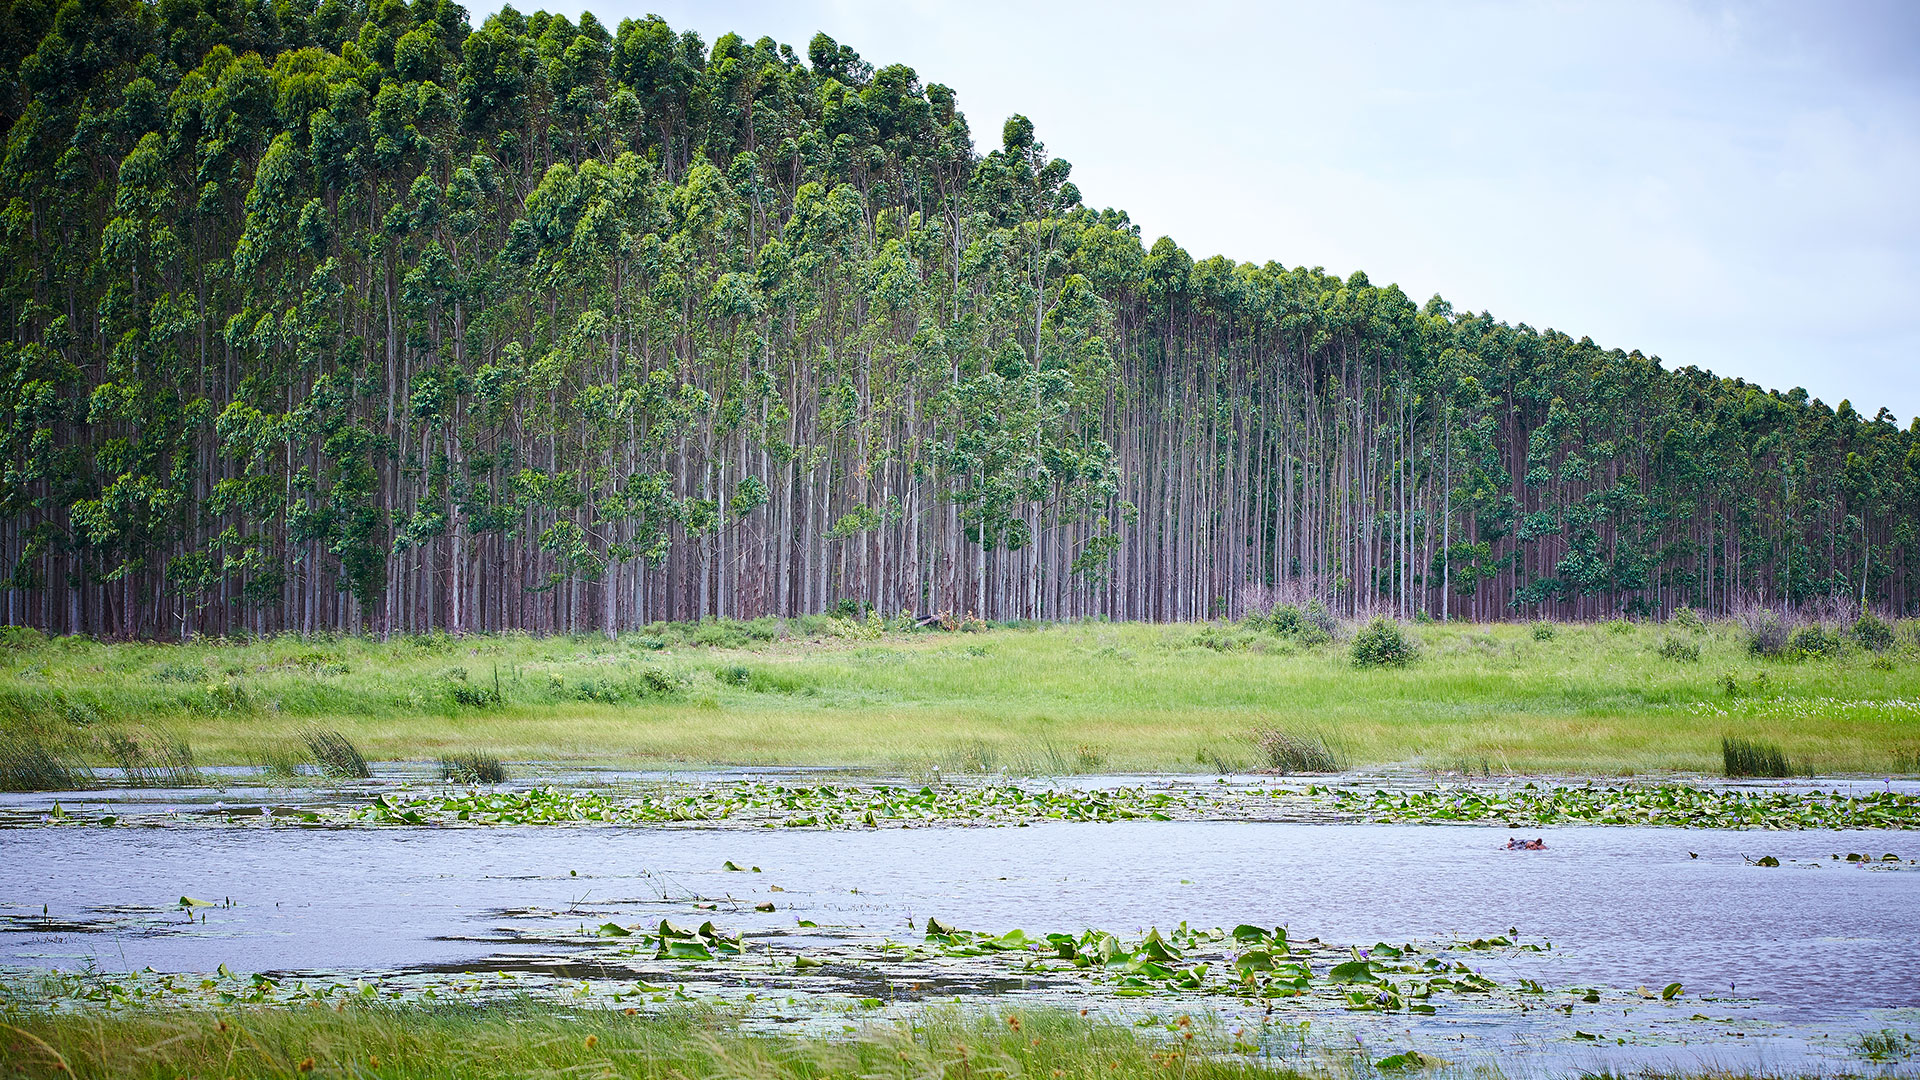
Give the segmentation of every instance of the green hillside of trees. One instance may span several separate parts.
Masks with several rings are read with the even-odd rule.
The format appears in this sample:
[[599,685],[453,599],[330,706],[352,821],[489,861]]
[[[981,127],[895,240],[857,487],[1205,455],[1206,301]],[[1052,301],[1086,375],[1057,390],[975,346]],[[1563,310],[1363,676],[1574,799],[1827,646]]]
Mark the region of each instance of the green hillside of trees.
[[1192,258],[1168,238],[1147,244],[1122,211],[1092,209],[1020,116],[978,150],[952,90],[818,36],[805,51],[728,34],[709,45],[654,18],[619,25],[506,10],[477,27],[447,0],[0,0],[0,244],[3,617],[57,631],[164,636],[249,630],[611,630],[663,619],[814,612],[847,605],[1016,618],[1190,619],[1239,614],[1281,595],[1319,594],[1337,610],[1479,618],[1612,615],[1839,597],[1904,611],[1919,603],[1920,429],[1623,351],[1305,267]]

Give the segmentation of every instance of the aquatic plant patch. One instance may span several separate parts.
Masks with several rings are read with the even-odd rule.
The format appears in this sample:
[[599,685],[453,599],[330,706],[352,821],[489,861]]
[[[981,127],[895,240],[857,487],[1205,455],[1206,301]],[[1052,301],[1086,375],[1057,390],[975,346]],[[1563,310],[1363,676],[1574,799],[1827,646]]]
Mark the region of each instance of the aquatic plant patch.
[[1527,784],[1508,787],[1462,787],[1371,791],[1315,786],[1308,790],[1344,814],[1380,823],[1508,822],[1518,824],[1586,824],[1728,829],[1907,829],[1920,827],[1920,797],[1888,790],[1855,794],[1801,790],[1759,790],[1668,785],[1624,786]]

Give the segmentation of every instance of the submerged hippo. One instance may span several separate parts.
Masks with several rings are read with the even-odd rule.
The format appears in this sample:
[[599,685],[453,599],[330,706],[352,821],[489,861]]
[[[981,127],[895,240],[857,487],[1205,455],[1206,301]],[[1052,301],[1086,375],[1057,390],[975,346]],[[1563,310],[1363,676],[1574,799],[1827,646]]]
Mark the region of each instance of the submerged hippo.
[[1543,838],[1537,838],[1529,840],[1510,838],[1505,847],[1506,850],[1543,850],[1547,848]]

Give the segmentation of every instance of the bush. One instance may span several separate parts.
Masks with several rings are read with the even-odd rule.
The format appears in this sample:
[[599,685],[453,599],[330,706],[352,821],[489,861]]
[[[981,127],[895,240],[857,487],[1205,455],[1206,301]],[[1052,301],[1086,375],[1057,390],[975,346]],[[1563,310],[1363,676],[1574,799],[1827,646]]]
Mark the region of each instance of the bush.
[[0,626],[0,648],[19,651],[31,650],[45,644],[49,638],[38,629],[27,626],[11,626]]
[[1398,623],[1383,617],[1377,617],[1355,636],[1351,649],[1353,663],[1359,667],[1382,666],[1403,667],[1418,657],[1418,644]]
[[1794,630],[1788,639],[1788,651],[1801,657],[1814,658],[1830,657],[1838,652],[1841,643],[1838,635],[1817,624],[1811,624]]
[[1869,610],[1863,610],[1862,614],[1852,627],[1851,634],[1857,645],[1875,652],[1882,652],[1893,647],[1895,640],[1894,629]]
[[1749,652],[1756,656],[1777,657],[1787,651],[1790,634],[1790,629],[1781,613],[1772,609],[1758,608],[1745,613],[1741,618]]
[[476,784],[496,784],[504,782],[508,777],[507,771],[498,757],[478,752],[468,752],[440,758],[439,765],[442,779],[450,782]]
[[1550,641],[1554,639],[1557,631],[1553,623],[1544,620],[1534,622],[1531,627],[1532,638],[1537,641]]
[[725,685],[734,686],[747,686],[752,680],[752,671],[744,665],[730,665],[716,669],[714,673],[716,680]]
[[1697,662],[1700,657],[1700,648],[1698,644],[1671,637],[1664,640],[1658,652],[1665,659],[1683,662]]
[[1778,778],[1793,775],[1790,761],[1778,746],[1770,743],[1729,737],[1723,739],[1723,760],[1725,775],[1729,777],[1757,777]]
[[1675,610],[1671,616],[1669,621],[1681,628],[1691,631],[1698,631],[1704,629],[1705,624],[1699,615],[1689,606],[1683,605]]
[[1303,772],[1337,772],[1339,767],[1334,755],[1320,736],[1305,737],[1269,728],[1261,728],[1254,732],[1253,739],[1263,758],[1272,771],[1285,775]]
[[1608,632],[1617,635],[1625,635],[1631,633],[1633,629],[1633,624],[1626,620],[1616,618],[1608,621],[1603,624]]

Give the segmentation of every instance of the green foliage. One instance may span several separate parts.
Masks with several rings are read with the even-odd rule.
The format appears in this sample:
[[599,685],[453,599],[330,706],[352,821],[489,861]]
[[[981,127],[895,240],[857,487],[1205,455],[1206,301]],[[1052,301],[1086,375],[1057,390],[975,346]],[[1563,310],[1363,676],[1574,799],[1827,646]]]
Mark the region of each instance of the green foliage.
[[1789,760],[1777,745],[1761,741],[1729,737],[1723,740],[1723,760],[1725,775],[1729,777],[1754,777],[1779,778],[1794,775]]
[[1892,627],[1870,610],[1863,610],[1859,618],[1851,627],[1851,635],[1856,644],[1863,648],[1876,652],[1883,652],[1892,648],[1895,643],[1895,635]]
[[1398,623],[1383,617],[1376,617],[1356,634],[1350,648],[1350,655],[1355,666],[1364,667],[1388,666],[1403,667],[1417,659],[1420,651],[1417,641]]
[[1780,612],[1765,607],[1745,612],[1741,619],[1746,639],[1748,651],[1755,656],[1773,658],[1781,656],[1788,651],[1791,630],[1786,620]]
[[[8,22],[0,277],[1,500],[10,521],[0,558],[21,619],[47,630],[124,638],[336,630],[628,632],[661,620],[815,615],[834,605],[982,619],[1232,619],[1277,590],[1319,592],[1338,610],[1288,638],[1334,637],[1332,616],[1387,609],[1411,619],[1518,610],[1575,618],[1697,605],[1718,614],[1739,594],[1798,605],[1844,595],[1905,612],[1920,589],[1911,522],[1920,518],[1920,432],[1839,407],[1429,302],[1355,275],[1193,256],[1165,237],[1148,247],[1124,211],[1093,209],[1023,116],[977,148],[954,91],[820,37],[804,51],[729,34],[709,44],[654,17],[621,24],[502,11],[474,28],[456,5],[295,4],[246,15],[148,3]],[[1394,543],[1348,543],[1365,522],[1392,523]],[[259,707],[207,697],[209,715]]]
[[51,791],[78,790],[93,787],[94,778],[77,751],[68,741],[32,727],[22,726],[0,731],[0,791]]
[[366,779],[372,776],[368,763],[352,742],[339,732],[315,728],[303,731],[301,738],[308,752],[325,777],[337,779]]
[[1253,738],[1263,760],[1269,769],[1282,775],[1306,772],[1338,772],[1339,768],[1336,757],[1321,736],[1304,736],[1272,728],[1263,728],[1255,730]]
[[1672,624],[1681,629],[1698,632],[1705,629],[1705,624],[1698,614],[1689,606],[1683,605],[1673,611],[1669,620]]
[[1552,641],[1556,635],[1556,628],[1553,623],[1543,620],[1534,622],[1531,626],[1530,631],[1532,638],[1537,641]]
[[1675,637],[1668,637],[1660,644],[1659,653],[1665,659],[1682,662],[1697,662],[1700,658],[1701,651],[1698,643]]
[[439,767],[441,778],[450,782],[473,784],[499,784],[508,780],[508,773],[503,763],[496,756],[476,751],[460,753],[440,758]]
[[1826,658],[1836,655],[1840,651],[1841,641],[1839,635],[1816,623],[1802,626],[1794,630],[1788,639],[1787,652],[1792,655],[1805,658]]

